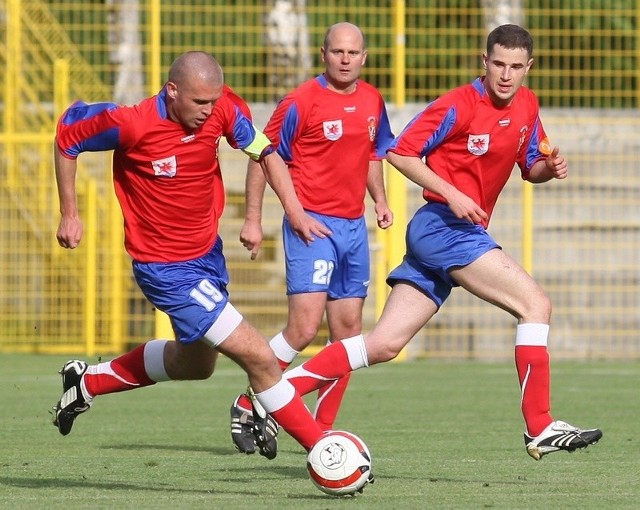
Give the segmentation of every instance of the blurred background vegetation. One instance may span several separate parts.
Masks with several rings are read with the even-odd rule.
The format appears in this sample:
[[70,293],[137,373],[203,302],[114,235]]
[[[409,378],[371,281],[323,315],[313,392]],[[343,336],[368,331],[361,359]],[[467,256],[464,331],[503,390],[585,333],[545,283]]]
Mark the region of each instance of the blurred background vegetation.
[[[407,102],[422,102],[474,78],[480,72],[480,58],[490,23],[489,4],[516,12],[524,26],[532,32],[535,42],[536,71],[531,75],[529,85],[537,91],[542,106],[613,108],[639,107],[639,64],[638,3],[632,0],[512,0],[500,2],[485,0],[417,0],[406,2],[406,63],[405,81]],[[268,40],[268,16],[278,5],[289,4],[294,12],[304,17],[311,67],[303,70],[305,78],[320,71],[318,54],[326,28],[336,21],[345,20],[361,25],[367,36],[370,56],[363,76],[378,85],[388,100],[392,97],[394,57],[394,2],[356,0],[348,2],[335,0],[290,2],[237,0],[230,5],[226,0],[198,0],[189,2],[162,0],[161,24],[162,64],[165,68],[186,47],[205,49],[216,55],[225,68],[228,82],[251,102],[273,101],[289,87],[275,88],[269,80],[274,66],[270,59],[273,47]],[[126,0],[105,2],[105,11],[83,8],[87,1],[71,0],[67,2],[50,2],[53,12],[92,65],[97,66],[105,83],[113,83],[114,68],[110,63],[110,55],[97,49],[106,47],[110,36],[104,17],[119,4],[138,4]],[[140,4],[140,32],[144,38],[149,11]],[[291,36],[297,27],[288,27]]]

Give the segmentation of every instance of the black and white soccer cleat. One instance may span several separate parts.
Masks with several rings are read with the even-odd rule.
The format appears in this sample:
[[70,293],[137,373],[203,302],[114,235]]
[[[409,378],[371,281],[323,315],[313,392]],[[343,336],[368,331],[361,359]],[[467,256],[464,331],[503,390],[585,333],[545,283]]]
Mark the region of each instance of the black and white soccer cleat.
[[264,409],[255,396],[250,387],[247,393],[253,404],[253,435],[260,454],[270,460],[274,460],[277,455],[277,438],[279,430],[279,425]]
[[255,453],[256,445],[253,432],[254,420],[252,409],[247,409],[239,404],[240,399],[245,395],[241,393],[234,401],[230,409],[231,429],[231,437],[236,449],[242,453],[249,454]]
[[70,432],[76,417],[80,414],[89,410],[93,400],[87,396],[83,387],[82,378],[88,367],[87,363],[79,360],[71,360],[66,362],[59,372],[62,377],[63,392],[62,396],[53,409],[55,415],[53,423],[62,435],[66,435]]
[[565,451],[572,452],[576,450],[585,448],[598,442],[603,435],[601,429],[595,429],[583,430],[562,421],[554,421],[544,429],[542,433],[534,438],[526,434],[524,436],[527,453],[536,460],[540,460],[544,455],[558,451]]

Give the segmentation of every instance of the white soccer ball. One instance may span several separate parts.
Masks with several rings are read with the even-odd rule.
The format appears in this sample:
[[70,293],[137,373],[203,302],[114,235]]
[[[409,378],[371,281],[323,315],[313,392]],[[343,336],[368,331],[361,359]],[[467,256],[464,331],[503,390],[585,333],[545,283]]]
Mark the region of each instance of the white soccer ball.
[[350,495],[362,490],[371,478],[371,466],[372,462],[371,455],[364,441],[354,434],[344,431],[329,431],[312,447],[308,454],[307,461],[307,467],[311,480],[322,492],[332,495]]

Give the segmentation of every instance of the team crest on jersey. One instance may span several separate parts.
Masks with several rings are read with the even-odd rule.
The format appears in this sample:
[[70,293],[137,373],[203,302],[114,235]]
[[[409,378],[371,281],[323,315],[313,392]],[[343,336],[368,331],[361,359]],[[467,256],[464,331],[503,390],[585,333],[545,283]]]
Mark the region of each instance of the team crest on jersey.
[[333,141],[338,140],[343,135],[342,120],[335,120],[333,121],[327,121],[323,122],[323,129],[324,135],[328,140]]
[[152,165],[154,172],[156,176],[167,177],[175,177],[177,170],[177,162],[175,156],[171,156],[160,160],[152,161]]
[[479,135],[471,134],[468,137],[468,142],[467,146],[470,153],[477,156],[485,154],[488,151],[490,138],[489,134],[483,134]]
[[376,121],[375,117],[371,116],[367,119],[368,126],[368,130],[370,141],[374,142],[376,135]]

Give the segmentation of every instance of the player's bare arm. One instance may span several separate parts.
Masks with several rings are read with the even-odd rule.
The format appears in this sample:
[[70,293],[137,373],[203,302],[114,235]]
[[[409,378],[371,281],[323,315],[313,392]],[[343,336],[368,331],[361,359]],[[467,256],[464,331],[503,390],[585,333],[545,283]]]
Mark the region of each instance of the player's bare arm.
[[403,156],[389,151],[387,157],[388,161],[410,180],[424,188],[443,197],[446,201],[449,207],[457,218],[464,219],[475,224],[479,224],[488,219],[487,213],[477,204],[473,200],[433,172],[419,157],[413,156]]
[[386,229],[393,224],[393,213],[389,207],[387,201],[384,183],[383,170],[383,162],[374,160],[369,162],[369,167],[367,179],[367,189],[374,203],[374,207],[376,214],[377,226],[382,229]]
[[274,190],[283,206],[284,210],[293,229],[302,240],[308,243],[313,241],[317,238],[324,238],[329,235],[331,235],[331,231],[326,226],[309,215],[305,212],[296,195],[288,168],[280,156],[275,151],[262,159],[260,163],[267,181]]
[[63,248],[72,249],[76,248],[80,242],[83,234],[83,225],[78,213],[75,183],[77,164],[76,160],[67,158],[62,154],[56,143],[54,143],[54,161],[56,180],[58,191],[61,217],[56,236],[58,242]]
[[533,183],[543,183],[553,179],[564,179],[568,177],[568,165],[564,157],[559,154],[559,147],[556,146],[552,151],[547,158],[537,161],[532,167],[527,180]]
[[240,241],[245,248],[251,252],[251,260],[255,260],[258,254],[263,238],[263,230],[261,225],[262,217],[262,210],[264,193],[266,188],[266,179],[259,163],[250,159],[248,164],[245,182],[245,208],[246,206],[245,220],[240,232]]

